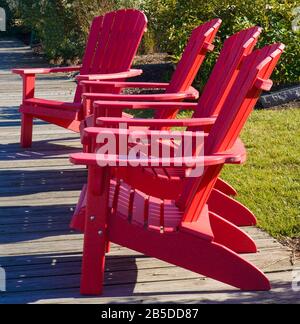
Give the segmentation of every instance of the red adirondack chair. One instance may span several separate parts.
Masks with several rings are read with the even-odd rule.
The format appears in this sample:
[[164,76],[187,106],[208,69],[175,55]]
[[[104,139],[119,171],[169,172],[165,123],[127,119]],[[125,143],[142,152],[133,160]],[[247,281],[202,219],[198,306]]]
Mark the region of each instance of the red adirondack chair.
[[[193,119],[182,119],[178,120],[170,119],[138,119],[98,118],[98,125],[102,127],[118,127],[120,123],[126,123],[130,126],[147,126],[151,129],[169,128],[173,126],[182,127],[188,126],[188,130],[193,130],[200,127],[208,130],[207,126],[211,127],[216,120],[210,116],[217,116],[238,74],[243,58],[251,53],[261,32],[261,28],[254,27],[235,34],[226,40],[218,60],[200,99],[199,104],[182,104],[183,107],[190,108],[192,106],[195,111]],[[180,177],[179,170],[174,170],[172,175],[169,170],[145,168],[144,169],[128,168],[118,171],[118,177],[125,179],[129,184],[132,180],[135,183],[136,178],[143,178],[144,180],[137,189],[154,188],[151,194],[164,199],[175,199],[179,196],[183,189],[185,180]],[[235,190],[222,180],[218,179],[213,192],[208,203],[210,211],[215,212],[239,226],[250,226],[256,224],[256,218],[250,210],[224,193],[231,194]],[[84,225],[86,187],[84,187],[70,227],[78,230],[82,230]],[[129,102],[125,104],[127,108],[148,108],[153,107],[164,114],[170,106],[172,109],[172,113],[180,108],[181,104],[175,103],[166,103],[162,104],[158,103],[151,104],[138,102],[134,103]],[[96,115],[99,115],[97,106],[106,108],[108,113],[118,107],[124,107],[123,103],[117,102],[108,103],[106,102],[96,102]],[[184,175],[184,169],[182,169],[180,174]],[[131,98],[131,96],[123,96],[126,98]],[[122,95],[112,97],[122,97]]]
[[[139,75],[143,72],[140,70],[130,70],[134,58],[143,35],[147,27],[147,19],[143,12],[136,10],[120,10],[97,17],[93,20],[82,64],[82,66],[57,68],[25,69],[14,69],[13,73],[19,74],[23,79],[23,101],[20,107],[20,111],[22,115],[21,140],[22,147],[30,147],[32,143],[32,134],[33,118],[37,118],[60,126],[76,132],[80,132],[80,123],[86,117],[82,104],[82,90],[81,86],[77,86],[73,103],[35,98],[35,80],[37,74],[45,74],[78,71],[81,73],[77,80],[119,80],[123,81],[127,78]],[[120,89],[109,87],[101,87],[102,92],[109,91],[116,94]]]
[[[84,93],[83,95],[85,110],[89,111],[89,115],[93,115],[93,102],[96,100],[120,100],[167,101],[173,100],[180,101],[187,99],[197,99],[199,95],[198,91],[191,86],[206,56],[207,52],[214,50],[213,42],[222,22],[220,19],[214,19],[194,29],[179,63],[171,79],[170,83],[112,82],[105,82],[83,81],[81,83]],[[99,90],[99,85],[103,87],[111,87],[118,90],[128,88],[164,89],[165,93],[145,95],[128,95],[108,94],[101,93],[101,87]],[[157,111],[156,118],[172,118],[176,112],[170,110],[165,112],[161,111]],[[86,126],[93,126],[94,121],[92,117],[86,120]],[[115,109],[108,116],[121,116]],[[128,113],[123,115],[129,117]]]
[[[110,167],[99,167],[99,156],[92,153],[79,153],[71,156],[71,162],[78,165],[88,165],[87,213],[85,230],[81,288],[81,293],[90,295],[102,293],[106,243],[110,241],[149,256],[154,257],[244,290],[270,290],[270,283],[262,272],[230,249],[231,246],[238,250],[251,243],[251,239],[236,227],[215,214],[208,211],[207,202],[224,164],[229,163],[239,163],[243,161],[244,150],[238,142],[239,135],[262,91],[271,87],[273,82],[269,79],[284,49],[283,44],[275,44],[254,52],[245,59],[238,77],[235,82],[239,87],[233,86],[216,121],[205,141],[204,174],[195,181],[189,180],[176,201],[162,200],[151,197],[147,191],[141,192],[123,182],[117,183],[110,176]],[[93,143],[95,136],[108,131],[100,128],[91,128],[84,131]],[[103,160],[113,162],[121,168],[126,158],[117,156],[108,156]],[[151,157],[137,160],[141,163],[151,166]],[[129,135],[131,131],[113,129],[116,135],[125,134]],[[163,160],[157,157],[158,166],[163,166]],[[171,162],[171,168],[176,168],[175,158]],[[154,131],[148,131],[149,137]],[[127,157],[128,163],[132,161]]]
[[[222,50],[216,64],[206,85],[193,115],[194,118],[207,118],[217,116],[239,72],[239,68],[243,58],[252,52],[257,42],[262,30],[260,27],[253,27],[242,31],[228,38],[225,42]],[[148,126],[152,129],[167,128],[174,126],[182,127],[182,121],[172,121],[141,119],[130,120],[128,126]],[[175,117],[179,111],[179,107],[174,103],[174,107],[163,107],[159,110],[156,104],[152,107],[156,110],[156,119],[171,118]],[[237,194],[236,190],[222,179],[218,179],[215,190],[216,189],[226,194],[235,196]],[[103,100],[114,99],[117,101],[135,101],[139,96],[110,95],[98,96]],[[108,127],[115,126],[124,121],[116,119],[109,119],[101,118],[97,124],[102,127]],[[104,112],[102,109],[96,109],[96,116]],[[192,125],[188,130],[195,129]],[[207,131],[211,125],[206,125]],[[105,111],[106,114],[110,114],[110,111]],[[106,109],[110,109],[108,105]],[[162,118],[159,116],[165,116]]]

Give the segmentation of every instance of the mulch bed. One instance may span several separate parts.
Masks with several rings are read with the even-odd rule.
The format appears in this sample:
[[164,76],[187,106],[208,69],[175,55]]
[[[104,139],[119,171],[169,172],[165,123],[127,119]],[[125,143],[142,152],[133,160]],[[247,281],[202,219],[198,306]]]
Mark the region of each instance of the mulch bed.
[[283,245],[287,246],[291,249],[293,253],[292,252],[291,262],[294,263],[296,259],[300,258],[300,238],[283,238],[280,241]]

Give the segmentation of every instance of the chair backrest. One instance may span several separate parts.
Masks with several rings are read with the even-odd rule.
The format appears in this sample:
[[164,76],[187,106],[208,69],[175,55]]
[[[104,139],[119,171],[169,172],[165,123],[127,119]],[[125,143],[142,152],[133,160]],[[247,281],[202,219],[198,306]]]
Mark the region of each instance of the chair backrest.
[[[212,44],[219,29],[221,25],[222,21],[219,19],[214,19],[210,21],[201,25],[195,29],[194,29],[183,54],[179,62],[170,82],[169,86],[166,90],[167,93],[173,93],[184,92],[188,90],[191,86],[205,58],[208,51],[212,49]],[[161,112],[156,114],[155,118],[174,118],[179,111],[174,109],[163,113]]]
[[198,118],[216,116],[218,115],[239,72],[242,60],[251,53],[256,45],[262,30],[260,27],[253,27],[239,32],[233,35],[226,40],[213,70],[200,98],[198,109],[195,112],[194,117]]
[[[84,56],[82,62],[82,67],[80,74],[84,75],[93,74],[97,74],[114,73],[126,71],[130,69],[144,33],[147,28],[147,18],[143,12],[132,9],[124,9],[105,14],[105,15],[94,18],[91,27]],[[74,101],[81,102],[81,88],[78,85]]]
[[[244,59],[240,72],[232,88],[210,133],[205,143],[205,154],[208,155],[223,152],[232,148],[248,118],[258,100],[262,90],[269,90],[272,83],[269,79],[284,49],[284,44],[275,44],[254,52]],[[206,167],[203,174],[200,178],[190,180],[186,185],[181,196],[177,202],[178,205],[185,213],[183,220],[188,222],[197,221],[201,212],[205,206],[222,168],[222,165]]]

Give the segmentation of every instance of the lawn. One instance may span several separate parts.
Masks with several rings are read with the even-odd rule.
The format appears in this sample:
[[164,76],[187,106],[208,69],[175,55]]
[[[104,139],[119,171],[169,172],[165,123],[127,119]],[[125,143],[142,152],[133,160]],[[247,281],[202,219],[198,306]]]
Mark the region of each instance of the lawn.
[[241,167],[231,166],[227,166],[224,171],[222,177],[233,185],[239,192],[238,200],[251,209],[257,215],[259,222],[259,226],[267,231],[274,237],[286,236],[293,237],[300,237],[300,132],[299,128],[300,124],[300,109],[287,109],[285,110],[258,110],[253,113],[244,130],[242,137],[248,151],[248,160],[246,164]]

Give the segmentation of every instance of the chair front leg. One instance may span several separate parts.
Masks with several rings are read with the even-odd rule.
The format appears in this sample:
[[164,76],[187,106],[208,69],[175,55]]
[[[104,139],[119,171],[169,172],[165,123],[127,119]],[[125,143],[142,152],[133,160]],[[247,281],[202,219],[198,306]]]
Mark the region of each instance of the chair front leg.
[[[28,148],[32,146],[32,142],[33,122],[33,117],[30,115],[25,113],[21,113],[21,136],[20,141],[22,149],[23,148]],[[28,99],[33,98],[35,93],[35,75],[23,75],[23,104],[21,107],[25,105],[25,100]]]
[[22,148],[30,148],[32,145],[33,124],[33,118],[31,115],[23,113],[21,113],[21,128],[20,143]]
[[84,295],[98,295],[102,293],[103,289],[103,285],[105,265],[105,255],[107,247],[107,225],[109,198],[110,176],[109,168],[100,168],[96,166],[89,166],[88,184],[87,193],[86,222],[85,226],[83,258],[81,285],[81,293]]

